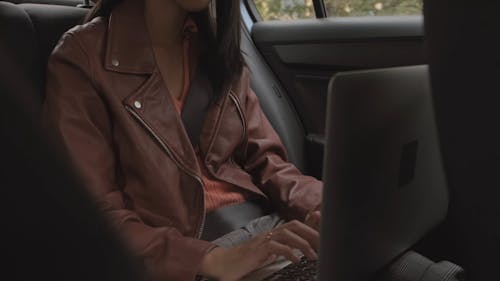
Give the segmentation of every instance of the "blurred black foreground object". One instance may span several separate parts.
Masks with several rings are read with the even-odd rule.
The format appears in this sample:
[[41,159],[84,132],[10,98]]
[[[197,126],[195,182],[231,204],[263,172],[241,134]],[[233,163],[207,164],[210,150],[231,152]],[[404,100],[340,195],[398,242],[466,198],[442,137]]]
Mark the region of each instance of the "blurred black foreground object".
[[424,0],[424,14],[427,48],[436,118],[450,194],[450,205],[447,221],[439,243],[435,243],[435,261],[443,257],[463,266],[467,274],[467,279],[475,281],[499,280],[500,232],[500,176],[500,93],[500,18],[497,13],[500,9],[500,1],[439,0]]
[[97,281],[112,280],[127,281],[150,280],[143,275],[142,266],[135,262],[123,247],[121,241],[110,229],[97,210],[75,174],[56,141],[50,139],[51,134],[46,131],[42,125],[40,102],[28,97],[37,97],[36,88],[27,81],[15,63],[0,45],[0,93],[2,104],[0,123],[0,150],[1,162],[0,169],[1,211],[3,215],[1,233],[2,275],[10,280],[55,280],[73,281],[88,280]]

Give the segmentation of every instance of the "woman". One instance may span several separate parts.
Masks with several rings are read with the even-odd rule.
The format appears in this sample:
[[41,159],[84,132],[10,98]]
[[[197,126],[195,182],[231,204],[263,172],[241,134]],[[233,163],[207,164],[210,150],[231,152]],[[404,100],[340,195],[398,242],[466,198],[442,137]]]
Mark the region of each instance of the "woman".
[[[281,255],[296,262],[292,249],[298,249],[311,259],[317,258],[319,210],[322,186],[321,182],[303,175],[287,161],[283,145],[262,112],[256,96],[249,87],[249,79],[240,50],[239,0],[222,0],[216,2],[216,20],[210,15],[209,0],[102,0],[88,16],[88,22],[65,33],[49,59],[45,112],[54,122],[79,170],[103,211],[153,274],[165,280],[192,280],[199,276],[225,280],[236,280]],[[258,200],[266,200],[288,222],[282,223],[273,218],[264,225],[259,225],[261,233],[251,233],[239,243],[232,238],[209,242],[201,239],[207,215],[223,208]],[[191,100],[190,110],[202,121],[199,129],[183,115],[192,94],[198,98]]]

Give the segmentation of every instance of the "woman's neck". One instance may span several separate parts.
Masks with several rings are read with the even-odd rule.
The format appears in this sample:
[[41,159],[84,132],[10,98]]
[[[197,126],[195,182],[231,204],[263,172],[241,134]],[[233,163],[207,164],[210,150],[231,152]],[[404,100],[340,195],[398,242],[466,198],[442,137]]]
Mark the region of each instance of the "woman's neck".
[[145,19],[153,47],[171,49],[169,48],[174,48],[180,44],[182,40],[183,27],[187,12],[173,0],[145,0]]

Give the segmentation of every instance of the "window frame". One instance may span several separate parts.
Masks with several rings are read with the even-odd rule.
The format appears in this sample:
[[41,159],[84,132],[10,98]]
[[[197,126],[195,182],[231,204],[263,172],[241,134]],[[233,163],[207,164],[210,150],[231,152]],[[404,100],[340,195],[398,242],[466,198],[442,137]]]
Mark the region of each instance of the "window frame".
[[328,17],[326,9],[326,7],[323,0],[312,0],[316,18],[324,18]]
[[253,22],[258,22],[263,21],[263,19],[255,4],[254,0],[244,0],[242,1],[249,14]]

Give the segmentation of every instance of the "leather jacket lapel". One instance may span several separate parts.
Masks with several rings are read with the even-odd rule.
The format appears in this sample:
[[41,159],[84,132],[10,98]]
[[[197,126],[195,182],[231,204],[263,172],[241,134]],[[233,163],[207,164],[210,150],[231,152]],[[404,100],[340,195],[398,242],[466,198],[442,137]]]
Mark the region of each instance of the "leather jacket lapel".
[[155,71],[149,79],[136,91],[127,97],[123,102],[127,110],[148,132],[164,149],[177,163],[187,169],[189,173],[199,177],[200,171],[197,162],[196,156],[184,127],[159,72]]
[[150,74],[150,76],[142,86],[123,100],[126,110],[144,127],[148,134],[158,142],[174,161],[189,173],[199,177],[200,173],[195,153],[192,147],[188,136],[173,103],[165,83],[157,67],[154,54],[144,18],[144,3],[140,0],[122,1],[111,13],[108,26],[108,35],[104,65],[107,70],[133,75],[144,74]]

